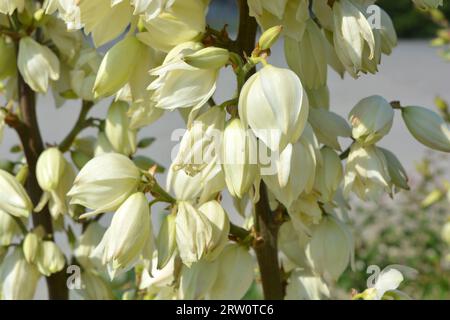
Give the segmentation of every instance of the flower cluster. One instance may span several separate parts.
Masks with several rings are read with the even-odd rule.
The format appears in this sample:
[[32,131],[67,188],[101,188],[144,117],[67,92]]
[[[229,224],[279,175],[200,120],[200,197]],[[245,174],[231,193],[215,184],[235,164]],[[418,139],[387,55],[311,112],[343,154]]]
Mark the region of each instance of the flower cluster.
[[[81,266],[82,296],[91,299],[113,299],[110,282],[134,267],[140,283],[130,295],[134,297],[194,299],[242,299],[255,282],[257,261],[268,257],[260,252],[272,242],[278,243],[280,252],[275,252],[273,276],[280,279],[278,294],[282,294],[281,269],[287,274],[286,299],[320,299],[332,295],[330,287],[353,262],[354,240],[346,214],[352,194],[363,200],[374,200],[409,188],[406,172],[394,153],[377,145],[391,130],[397,108],[413,138],[433,149],[450,153],[450,128],[439,115],[423,107],[401,105],[376,95],[363,99],[354,106],[346,120],[331,110],[327,82],[328,66],[343,77],[346,73],[355,78],[366,73],[376,73],[383,54],[390,54],[398,41],[391,19],[373,0],[242,0],[244,18],[256,21],[263,33],[250,51],[241,45],[241,35],[233,41],[225,30],[215,30],[206,26],[205,18],[210,0],[53,0],[39,1],[7,0],[0,3],[0,80],[9,104],[0,110],[0,138],[5,124],[17,129],[25,119],[16,109],[23,109],[23,90],[44,94],[51,91],[59,107],[67,98],[84,100],[80,118],[71,134],[60,145],[50,145],[36,157],[23,145],[25,159],[8,170],[0,169],[0,258],[7,252],[0,276],[1,296],[6,299],[32,298],[40,275],[49,276],[63,269],[67,259],[53,240],[51,227],[67,232],[73,251],[73,260]],[[137,140],[139,130],[175,110],[183,115],[187,129],[168,169],[166,189],[157,182],[156,175],[162,167],[136,152],[152,143],[149,139]],[[220,72],[229,66],[236,78],[236,90],[231,98],[218,104],[214,100]],[[383,285],[383,280],[362,296],[379,298],[402,282],[400,271],[390,269],[383,277],[393,278],[394,285]],[[271,48],[282,38],[288,69],[270,64]],[[88,118],[87,114],[95,103],[112,97],[105,119]],[[234,224],[221,199],[226,191],[231,196],[236,210],[245,221],[239,226]],[[154,232],[151,211],[159,201],[166,204],[158,232]],[[28,231],[27,219],[32,215],[49,215],[50,227],[38,225]],[[97,128],[98,138],[76,138],[87,127]],[[414,1],[421,8],[436,8],[442,1]],[[77,238],[68,220],[83,224],[82,234]],[[106,230],[98,220],[105,214],[113,217]],[[107,44],[111,45],[104,55],[97,48]],[[262,287],[267,291],[266,280],[262,271]],[[32,186],[34,182],[41,191],[37,196]],[[11,246],[16,238],[22,239],[18,246]],[[64,156],[69,150],[72,162]]]

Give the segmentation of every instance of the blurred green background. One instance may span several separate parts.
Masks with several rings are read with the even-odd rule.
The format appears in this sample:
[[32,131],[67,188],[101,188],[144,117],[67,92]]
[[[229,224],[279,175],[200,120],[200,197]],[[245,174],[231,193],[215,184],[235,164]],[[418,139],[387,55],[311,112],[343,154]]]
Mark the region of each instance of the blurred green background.
[[[402,38],[429,38],[434,36],[437,29],[437,26],[421,12],[417,8],[415,10],[411,0],[380,0],[376,3],[390,14],[393,21],[399,37]],[[446,1],[444,3],[443,11],[448,19],[450,17],[450,2]]]

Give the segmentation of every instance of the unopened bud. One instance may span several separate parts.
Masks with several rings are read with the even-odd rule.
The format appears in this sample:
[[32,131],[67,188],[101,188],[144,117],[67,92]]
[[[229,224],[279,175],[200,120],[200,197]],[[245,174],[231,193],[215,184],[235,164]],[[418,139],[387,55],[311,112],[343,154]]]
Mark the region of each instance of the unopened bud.
[[29,232],[26,236],[23,243],[23,251],[25,259],[28,263],[35,263],[38,252],[40,241],[40,240],[37,234],[33,232]]
[[194,67],[202,69],[218,69],[224,66],[228,61],[230,56],[228,50],[222,48],[214,47],[207,47],[185,57],[184,60],[185,62]]
[[269,50],[278,39],[283,29],[283,28],[280,24],[279,26],[275,26],[268,29],[261,35],[258,42],[260,50]]

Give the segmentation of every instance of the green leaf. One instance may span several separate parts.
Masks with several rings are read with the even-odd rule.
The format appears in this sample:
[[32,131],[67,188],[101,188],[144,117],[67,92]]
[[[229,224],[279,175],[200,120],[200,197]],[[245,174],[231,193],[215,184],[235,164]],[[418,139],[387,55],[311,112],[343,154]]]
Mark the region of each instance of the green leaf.
[[145,148],[149,147],[155,140],[155,138],[151,137],[147,137],[142,139],[138,142],[137,147],[142,149]]
[[140,155],[133,158],[133,162],[141,169],[143,170],[147,170],[156,164],[158,167],[156,172],[161,173],[165,172],[165,168],[161,165],[152,159],[148,157]]
[[22,149],[20,145],[15,145],[11,147],[10,150],[11,153],[17,153],[22,152]]

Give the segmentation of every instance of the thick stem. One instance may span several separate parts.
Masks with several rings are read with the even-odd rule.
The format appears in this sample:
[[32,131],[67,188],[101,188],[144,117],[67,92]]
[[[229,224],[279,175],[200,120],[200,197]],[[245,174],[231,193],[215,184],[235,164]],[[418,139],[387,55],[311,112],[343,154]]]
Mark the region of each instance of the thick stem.
[[270,300],[282,300],[284,296],[282,280],[278,256],[277,238],[278,236],[279,224],[275,219],[275,214],[270,210],[265,183],[261,182],[260,189],[260,200],[255,206],[256,219],[255,224],[255,229],[257,236],[257,241],[255,241],[254,248],[258,261],[264,296],[264,298]]
[[[26,186],[29,195],[32,201],[35,206],[39,203],[42,193],[35,174],[37,161],[44,148],[44,146],[38,124],[36,113],[36,99],[35,94],[29,86],[24,81],[19,72],[18,79],[19,105],[22,118],[21,124],[17,131],[21,141],[29,169],[29,175],[27,179]],[[64,270],[47,278],[48,293],[50,299],[68,299],[68,293]],[[34,227],[42,226],[46,233],[48,239],[53,239],[53,227],[50,212],[46,206],[40,213],[33,213],[32,218]]]
[[[256,219],[255,224],[256,240],[253,245],[257,258],[260,271],[263,290],[265,299],[276,300],[280,300],[284,298],[282,280],[278,258],[277,239],[279,224],[275,219],[275,215],[270,208],[265,184],[261,181],[260,192],[260,200],[255,206],[255,211]],[[255,46],[255,41],[257,28],[257,24],[255,19],[249,16],[249,8],[246,0],[239,0],[240,15],[238,36],[236,43],[241,53],[250,56]],[[247,75],[248,78],[254,72],[254,68]]]

